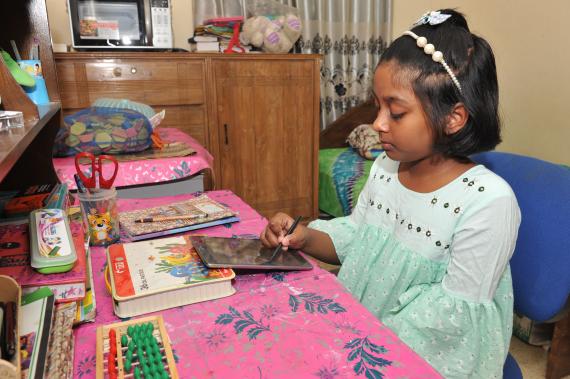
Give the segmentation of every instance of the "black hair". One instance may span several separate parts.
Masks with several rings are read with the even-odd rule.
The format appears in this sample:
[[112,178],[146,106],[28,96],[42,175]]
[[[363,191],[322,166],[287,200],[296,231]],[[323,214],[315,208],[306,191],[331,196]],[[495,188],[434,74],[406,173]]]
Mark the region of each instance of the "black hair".
[[[414,38],[407,35],[399,36],[382,55],[378,65],[391,61],[396,62],[401,73],[409,78],[413,91],[420,101],[435,134],[434,150],[450,157],[463,158],[475,153],[494,149],[501,142],[500,129],[500,120],[498,112],[498,85],[494,55],[490,46],[486,40],[470,32],[464,15],[452,9],[441,9],[441,14],[452,15],[449,19],[438,25],[422,24],[414,27],[410,30],[419,36],[426,37],[428,43],[433,44],[436,50],[441,51],[445,60],[461,85],[461,92],[455,85],[441,63],[434,62],[430,56],[417,46]],[[459,131],[453,134],[445,134],[446,119],[455,105],[460,102],[464,104],[469,116],[465,126]]]

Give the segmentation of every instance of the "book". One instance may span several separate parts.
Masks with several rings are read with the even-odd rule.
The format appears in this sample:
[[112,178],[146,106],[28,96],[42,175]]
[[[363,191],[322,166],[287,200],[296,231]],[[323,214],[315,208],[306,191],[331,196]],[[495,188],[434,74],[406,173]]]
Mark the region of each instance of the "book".
[[22,378],[35,379],[43,379],[46,366],[48,350],[48,346],[54,310],[54,295],[48,288],[43,287],[29,294],[22,296],[19,318],[20,347]]
[[188,39],[189,44],[190,43],[209,42],[218,42],[219,40],[220,39],[216,36],[210,35],[196,35]]
[[218,42],[196,42],[194,45],[194,49],[192,50],[199,52],[219,52],[220,50],[220,43]]
[[[135,241],[159,237],[224,224],[240,221],[236,212],[214,200],[209,198],[205,193],[194,198],[184,201],[151,208],[149,208],[120,213],[119,217],[121,230],[129,240]],[[137,222],[137,220],[155,218],[164,217],[172,218],[181,217],[180,219],[163,221],[149,222]]]
[[220,298],[231,295],[236,292],[231,284],[231,280],[236,276],[232,269],[209,269],[203,264],[195,250],[192,246],[188,236],[167,237],[169,238],[110,245],[107,249],[107,266],[115,314],[122,318],[129,317],[183,305]]
[[41,287],[49,287],[54,294],[56,302],[78,301],[85,296],[86,273],[84,235],[82,226],[80,222],[70,222],[70,228],[77,256],[77,260],[71,270],[67,272],[47,275],[39,273],[31,267],[29,238],[29,221],[24,219],[0,222],[0,275],[8,275],[15,279],[22,288],[23,295],[32,292]]
[[27,216],[28,213],[34,210],[45,206],[53,190],[56,190],[57,184],[44,184],[42,185],[34,185],[26,188],[17,193],[14,197],[7,201],[4,207],[4,211],[5,215],[13,217],[14,216]]

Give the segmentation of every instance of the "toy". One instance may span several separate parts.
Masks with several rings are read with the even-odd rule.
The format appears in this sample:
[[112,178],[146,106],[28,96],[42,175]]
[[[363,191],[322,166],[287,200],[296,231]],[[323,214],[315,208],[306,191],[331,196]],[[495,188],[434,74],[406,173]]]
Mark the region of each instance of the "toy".
[[301,29],[302,27],[300,19],[295,15],[291,13],[281,16],[271,19],[265,16],[256,16],[247,19],[243,25],[242,31],[240,35],[241,44],[250,44],[256,47],[260,47],[265,51],[275,53],[285,53],[289,51],[297,40],[301,35]]
[[179,378],[168,336],[161,316],[153,316],[97,327],[97,345],[96,378],[122,379],[126,377],[143,378]]

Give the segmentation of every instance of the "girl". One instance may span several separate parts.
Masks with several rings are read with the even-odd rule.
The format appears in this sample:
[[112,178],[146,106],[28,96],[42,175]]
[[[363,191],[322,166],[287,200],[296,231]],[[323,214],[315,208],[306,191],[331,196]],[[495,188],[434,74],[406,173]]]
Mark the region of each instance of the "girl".
[[471,33],[462,14],[450,9],[427,13],[411,29],[395,40],[383,55],[375,73],[373,90],[379,112],[372,126],[379,134],[385,152],[374,162],[368,181],[351,216],[325,221],[317,220],[285,237],[285,233],[293,221],[288,215],[278,214],[272,218],[260,237],[265,245],[272,247],[281,242],[284,247],[299,249],[325,262],[342,264],[338,277],[354,295],[387,326],[446,377],[500,378],[511,336],[513,303],[512,286],[508,262],[513,252],[520,222],[520,213],[515,196],[506,182],[481,165],[477,165],[468,158],[470,154],[492,149],[500,142],[498,111],[498,87],[493,53],[485,40]]

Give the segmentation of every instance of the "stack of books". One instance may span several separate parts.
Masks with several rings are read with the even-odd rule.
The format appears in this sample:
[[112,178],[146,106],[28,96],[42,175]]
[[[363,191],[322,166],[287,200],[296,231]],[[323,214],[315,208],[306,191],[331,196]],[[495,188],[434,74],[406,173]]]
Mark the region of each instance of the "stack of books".
[[191,45],[192,51],[199,52],[220,52],[220,43],[218,37],[214,36],[204,35],[200,36],[196,35],[188,40]]

